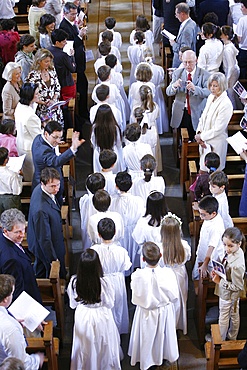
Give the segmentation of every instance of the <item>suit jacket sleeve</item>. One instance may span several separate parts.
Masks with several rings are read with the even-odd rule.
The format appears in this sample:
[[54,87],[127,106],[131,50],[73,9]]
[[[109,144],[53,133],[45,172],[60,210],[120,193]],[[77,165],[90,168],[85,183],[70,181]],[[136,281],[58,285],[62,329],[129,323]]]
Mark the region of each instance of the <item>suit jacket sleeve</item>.
[[195,37],[193,28],[186,25],[185,24],[184,28],[179,36],[178,41],[172,46],[173,50],[173,52],[177,52],[178,53],[181,48],[185,46],[189,46],[191,47],[193,46],[195,42],[194,37]]
[[75,58],[75,60],[77,68],[77,72],[84,72],[86,68],[86,62],[85,49],[83,41],[79,36],[76,36],[74,40]]
[[67,162],[74,156],[70,148],[60,155],[58,157],[53,150],[51,150],[48,148],[43,154],[43,163],[48,167],[60,167],[64,165]]
[[15,286],[14,297],[18,297],[25,289],[24,278],[22,272],[23,271],[21,265],[18,261],[17,259],[10,259],[6,261],[6,262],[1,268],[1,273],[4,274],[8,274],[12,275],[15,279]]

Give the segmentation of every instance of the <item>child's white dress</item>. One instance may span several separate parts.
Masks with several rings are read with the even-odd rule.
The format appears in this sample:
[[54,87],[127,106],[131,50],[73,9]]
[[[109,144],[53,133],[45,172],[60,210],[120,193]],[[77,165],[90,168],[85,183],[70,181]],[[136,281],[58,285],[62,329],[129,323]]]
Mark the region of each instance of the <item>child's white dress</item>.
[[146,143],[142,143],[140,139],[135,142],[130,142],[126,140],[126,144],[127,144],[123,149],[123,154],[124,164],[132,178],[132,182],[136,177],[138,177],[142,176],[143,172],[141,169],[140,160],[147,154],[153,155],[153,153],[150,145]]
[[131,365],[134,366],[136,362],[140,362],[140,370],[146,370],[153,365],[161,365],[164,359],[173,362],[177,360],[179,356],[176,331],[176,322],[174,304],[178,299],[179,293],[175,275],[171,269],[158,266],[154,268],[137,269],[131,276],[132,303],[137,305],[133,321],[129,345],[128,353],[131,358]]
[[155,176],[153,174],[149,182],[147,182],[141,177],[142,178],[139,177],[135,178],[132,187],[130,191],[133,195],[137,195],[141,197],[144,201],[146,205],[147,198],[149,195],[151,191],[158,191],[162,193],[163,195],[165,192],[165,182],[162,176]]
[[101,263],[103,270],[104,276],[107,276],[110,280],[114,288],[115,295],[114,304],[112,308],[113,316],[118,329],[120,335],[121,334],[128,333],[129,329],[129,315],[128,310],[127,295],[125,283],[125,271],[129,270],[131,266],[131,262],[127,252],[122,246],[118,245],[113,242],[107,243],[96,244],[91,247],[98,253]]
[[107,277],[101,278],[101,301],[102,302],[90,305],[85,305],[75,301],[77,294],[74,287],[72,286],[72,282],[76,277],[74,274],[71,279],[67,289],[71,308],[76,308],[75,315],[75,320],[73,334],[73,338],[70,370],[77,370],[81,369],[86,370],[91,370],[95,369],[100,370],[121,370],[120,359],[120,354],[121,350],[120,343],[120,338],[111,310],[114,304],[114,290],[110,281]]
[[[116,31],[115,31],[112,29],[107,29],[104,31],[111,31],[113,34],[113,41],[111,43],[112,46],[114,46],[120,50],[122,45],[122,37],[120,32]],[[102,31],[99,35],[98,46],[102,41],[102,33],[103,33]]]
[[97,212],[93,205],[92,200],[93,194],[88,191],[88,194],[86,194],[80,198],[79,203],[80,214],[81,220],[81,228],[82,246],[83,250],[87,250],[86,249],[91,247],[92,243],[88,235],[87,230],[88,221],[91,215],[95,214]]
[[[153,33],[150,29],[144,32],[145,38],[145,48],[149,48],[154,56],[154,48],[153,50],[154,38]],[[130,44],[134,45],[135,43],[134,37],[137,30],[135,29],[134,31],[133,29],[130,35]]]
[[130,121],[135,123],[135,119],[133,114],[134,108],[142,106],[141,105],[141,100],[139,90],[142,85],[146,85],[150,87],[152,91],[153,99],[155,98],[155,86],[151,81],[147,82],[137,81],[131,85],[129,90],[129,94],[128,98],[130,107],[131,115]]

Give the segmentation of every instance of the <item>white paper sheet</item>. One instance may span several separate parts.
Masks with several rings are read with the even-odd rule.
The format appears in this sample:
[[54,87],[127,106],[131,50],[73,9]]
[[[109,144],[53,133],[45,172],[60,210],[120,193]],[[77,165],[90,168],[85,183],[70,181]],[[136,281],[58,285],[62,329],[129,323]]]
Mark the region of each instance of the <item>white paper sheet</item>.
[[18,157],[9,157],[9,158],[8,162],[6,166],[11,170],[14,172],[18,173],[22,168],[24,160],[26,156],[26,154],[24,154]]
[[20,319],[25,320],[21,323],[28,329],[32,332],[36,329],[45,318],[49,315],[49,311],[38,302],[29,295],[24,290],[19,296],[12,304],[8,309],[8,310],[16,319]]
[[228,142],[230,144],[237,154],[240,154],[243,150],[247,150],[247,140],[244,136],[239,130],[238,132],[233,135],[234,136],[229,137],[226,139]]

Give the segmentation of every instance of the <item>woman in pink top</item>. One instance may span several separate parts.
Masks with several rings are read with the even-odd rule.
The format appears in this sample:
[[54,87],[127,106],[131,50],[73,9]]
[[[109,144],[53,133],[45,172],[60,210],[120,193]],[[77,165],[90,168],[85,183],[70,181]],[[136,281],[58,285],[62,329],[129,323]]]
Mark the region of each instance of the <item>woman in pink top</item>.
[[0,147],[4,147],[8,149],[9,153],[9,157],[18,157],[18,155],[16,143],[16,139],[15,132],[16,132],[15,125],[15,121],[11,119],[4,119],[1,124],[0,127]]

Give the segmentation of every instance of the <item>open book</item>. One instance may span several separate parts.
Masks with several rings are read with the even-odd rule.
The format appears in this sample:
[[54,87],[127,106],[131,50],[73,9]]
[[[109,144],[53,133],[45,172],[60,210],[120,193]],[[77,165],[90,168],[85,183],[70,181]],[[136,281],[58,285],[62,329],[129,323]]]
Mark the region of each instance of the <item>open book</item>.
[[246,99],[247,97],[247,92],[243,86],[238,80],[233,87],[233,89],[240,98]]
[[21,323],[28,329],[32,332],[36,329],[49,314],[49,311],[38,302],[29,295],[24,290],[18,297],[11,305],[7,310],[17,319],[25,320]]
[[53,111],[53,110],[57,109],[57,108],[67,104],[71,98],[69,98],[66,100],[59,101],[47,107],[47,108],[49,111]]
[[225,280],[226,280],[226,275],[225,268],[222,263],[219,262],[215,260],[212,260],[213,266],[215,273],[219,275],[219,276]]
[[171,33],[165,29],[164,28],[161,32],[162,35],[167,38],[171,40],[175,40],[176,36]]
[[238,132],[233,135],[234,136],[229,137],[226,139],[228,142],[230,144],[237,154],[239,154],[244,151],[242,150],[247,150],[247,140],[244,136],[239,130]]

